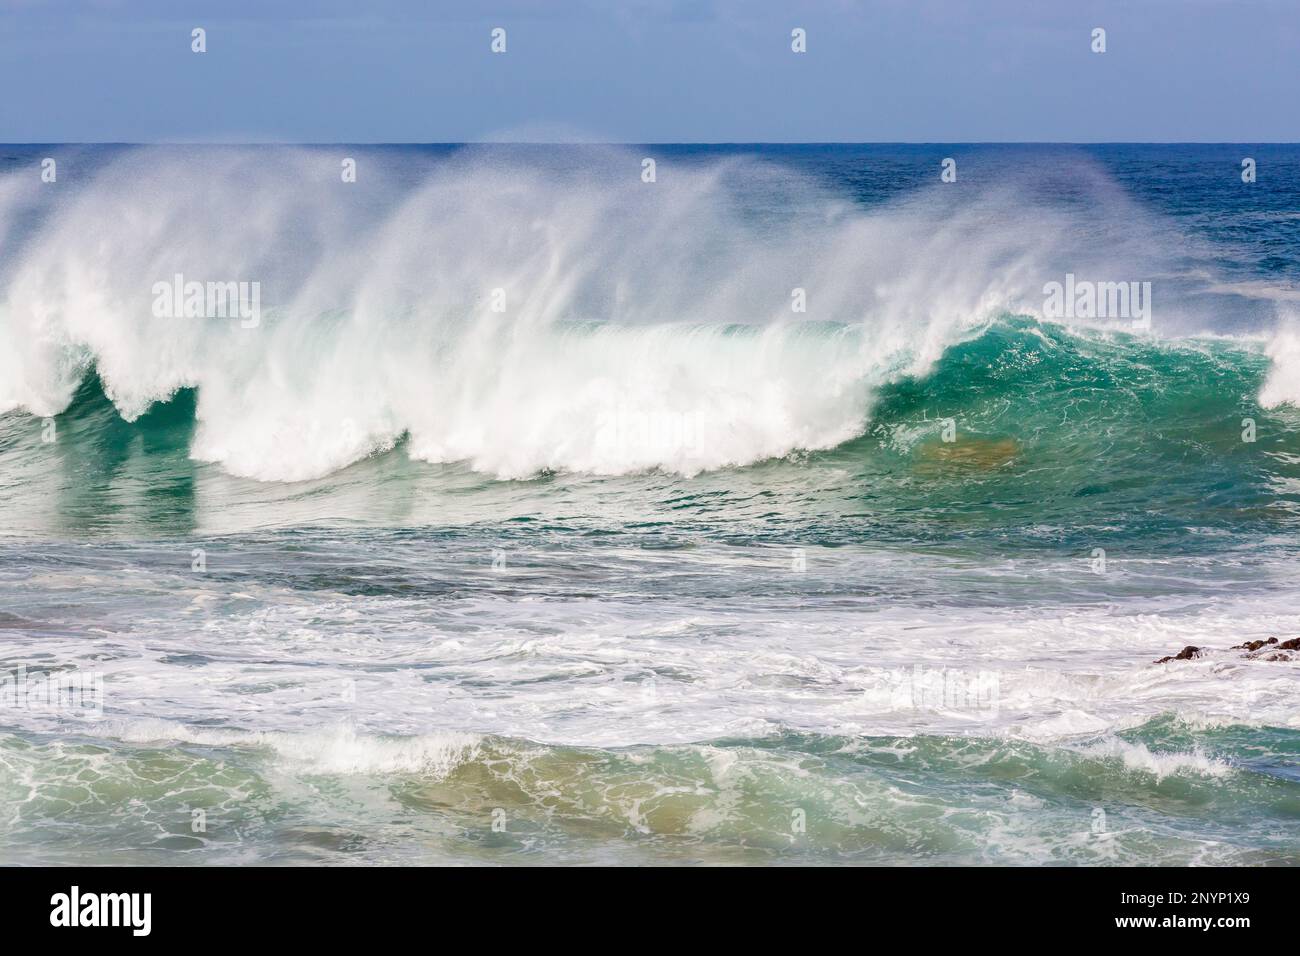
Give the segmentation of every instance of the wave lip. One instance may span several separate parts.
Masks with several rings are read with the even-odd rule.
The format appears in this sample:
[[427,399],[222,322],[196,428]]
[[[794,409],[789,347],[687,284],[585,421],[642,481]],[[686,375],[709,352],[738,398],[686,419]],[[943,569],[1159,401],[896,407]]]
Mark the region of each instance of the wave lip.
[[174,721],[151,719],[134,719],[127,721],[107,721],[94,728],[95,735],[130,744],[195,744],[203,746],[269,749],[289,768],[299,772],[344,775],[364,774],[417,773],[437,778],[444,777],[462,764],[477,760],[481,739],[475,735],[459,733],[428,734],[408,737],[384,737],[359,733],[344,723],[328,730],[311,733],[202,728]]
[[1126,769],[1151,774],[1158,781],[1175,774],[1192,774],[1210,777],[1221,777],[1233,772],[1233,768],[1225,761],[1209,756],[1198,750],[1182,752],[1154,752],[1141,742],[1129,742],[1113,736],[1103,741],[1083,748],[1083,752],[1091,756],[1119,759]]
[[1267,408],[1276,408],[1285,404],[1300,408],[1300,316],[1292,310],[1281,323],[1268,344],[1266,351],[1272,363],[1268,376],[1259,395],[1260,404]]

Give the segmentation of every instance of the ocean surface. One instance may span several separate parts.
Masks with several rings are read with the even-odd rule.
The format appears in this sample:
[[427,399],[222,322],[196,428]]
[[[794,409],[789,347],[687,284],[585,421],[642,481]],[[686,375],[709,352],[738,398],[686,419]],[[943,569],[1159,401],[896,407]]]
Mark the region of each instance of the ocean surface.
[[[1233,649],[1247,641],[1300,637],[1300,146],[0,147],[0,864],[1300,864],[1300,656]],[[1150,282],[1149,318],[1050,315],[1045,287],[1068,282]],[[159,315],[155,284],[185,281],[258,283],[256,317]],[[1154,664],[1192,644],[1200,657]]]

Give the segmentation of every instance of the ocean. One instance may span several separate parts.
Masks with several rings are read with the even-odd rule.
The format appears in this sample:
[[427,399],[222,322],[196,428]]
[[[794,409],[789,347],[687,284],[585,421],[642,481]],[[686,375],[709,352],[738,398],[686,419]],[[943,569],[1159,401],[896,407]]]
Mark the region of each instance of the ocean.
[[0,147],[0,864],[483,864],[1300,865],[1300,654],[1239,644],[1300,637],[1300,147],[1285,145],[1066,145]]

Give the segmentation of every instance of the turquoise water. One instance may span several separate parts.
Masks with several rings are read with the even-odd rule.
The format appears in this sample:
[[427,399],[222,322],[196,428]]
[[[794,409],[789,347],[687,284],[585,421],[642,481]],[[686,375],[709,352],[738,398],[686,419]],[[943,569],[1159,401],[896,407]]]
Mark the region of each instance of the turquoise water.
[[[108,744],[99,739],[5,740],[0,756],[8,780],[5,799],[23,805],[5,851],[14,862],[77,862],[87,857],[124,865],[156,862],[273,863],[779,863],[1147,865],[1295,865],[1297,737],[1293,732],[1233,727],[1198,733],[1166,717],[1103,742],[1064,747],[971,736],[844,737],[789,733],[695,745],[609,749],[550,747],[498,738],[441,741],[435,746],[393,742],[364,774],[346,758],[309,769],[310,754],[289,754],[289,740],[270,738],[239,746]],[[1213,752],[1191,770],[1159,756],[1193,746]],[[196,835],[188,824],[196,807],[205,810],[211,829]],[[358,743],[343,736],[332,743],[342,751]]]
[[[960,186],[929,183],[925,147],[660,148],[660,183],[640,183],[638,150],[370,149],[364,189],[340,190],[321,150],[79,150],[89,174],[53,197],[4,180],[0,307],[0,658],[22,696],[0,694],[0,860],[11,862],[537,863],[1294,864],[1300,860],[1298,662],[1233,649],[1243,641],[1300,636],[1294,579],[1300,499],[1300,365],[1295,348],[1296,194],[1285,175],[1233,186],[1234,146],[1216,147],[965,147]],[[1043,285],[1067,275],[1153,283],[1152,327],[1044,316]],[[151,286],[174,275],[263,283],[259,323],[153,315]],[[89,689],[76,705],[49,706],[34,692],[59,675]],[[1272,170],[1300,169],[1293,147],[1249,147]],[[1204,649],[1197,660],[1151,663],[1190,644]]]

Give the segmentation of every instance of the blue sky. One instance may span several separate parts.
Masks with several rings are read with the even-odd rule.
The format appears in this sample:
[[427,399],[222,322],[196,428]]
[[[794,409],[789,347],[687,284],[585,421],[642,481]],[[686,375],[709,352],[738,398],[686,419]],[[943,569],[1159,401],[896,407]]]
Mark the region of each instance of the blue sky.
[[[1300,2],[1289,0],[834,0],[783,3],[766,0],[567,0],[444,2],[437,0],[328,0],[288,3],[277,0],[0,0],[0,142],[451,142],[493,140],[641,142],[1298,141],[1300,132]],[[191,53],[190,30],[199,25],[207,30],[208,53]],[[1094,55],[1089,47],[1093,27],[1107,29],[1107,53]],[[490,53],[490,30],[507,29],[507,53]],[[808,53],[791,53],[790,30],[806,29]]]

